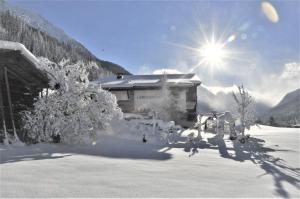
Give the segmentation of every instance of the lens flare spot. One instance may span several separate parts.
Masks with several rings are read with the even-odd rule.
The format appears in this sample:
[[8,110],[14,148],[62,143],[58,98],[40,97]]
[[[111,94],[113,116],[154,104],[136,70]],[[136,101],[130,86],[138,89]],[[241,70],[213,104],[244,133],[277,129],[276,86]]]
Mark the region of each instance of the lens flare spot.
[[228,37],[227,41],[228,43],[232,42],[236,39],[236,35],[235,34],[231,35],[230,37]]
[[248,39],[247,38],[247,34],[246,33],[242,33],[241,35],[241,39],[244,40]]
[[273,23],[277,23],[279,20],[279,16],[276,9],[275,8],[271,3],[267,2],[263,2],[262,1],[261,6],[262,11],[267,18],[267,19]]

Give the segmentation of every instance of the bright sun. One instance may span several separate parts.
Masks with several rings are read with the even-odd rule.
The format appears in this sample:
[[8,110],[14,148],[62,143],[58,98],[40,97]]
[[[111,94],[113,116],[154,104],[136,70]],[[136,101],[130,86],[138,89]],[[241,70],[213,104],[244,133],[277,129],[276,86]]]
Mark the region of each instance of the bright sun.
[[215,70],[226,70],[228,65],[228,60],[239,59],[236,56],[237,53],[232,50],[233,49],[228,48],[230,43],[236,40],[236,35],[232,34],[227,38],[222,37],[218,38],[215,37],[215,33],[210,34],[210,40],[208,35],[204,33],[206,32],[202,31],[201,31],[203,35],[203,40],[199,42],[199,41],[196,43],[200,43],[200,46],[197,48],[186,45],[184,45],[176,43],[168,42],[170,44],[193,52],[197,59],[197,63],[194,65],[190,67],[189,72],[194,72],[197,68],[201,67],[205,68],[209,70],[211,74],[213,74]]
[[208,64],[210,66],[214,66],[219,67],[223,65],[224,63],[224,59],[226,58],[227,54],[225,47],[224,47],[225,45],[221,43],[215,42],[213,38],[212,40],[203,45],[199,50],[200,54],[200,56],[204,64]]

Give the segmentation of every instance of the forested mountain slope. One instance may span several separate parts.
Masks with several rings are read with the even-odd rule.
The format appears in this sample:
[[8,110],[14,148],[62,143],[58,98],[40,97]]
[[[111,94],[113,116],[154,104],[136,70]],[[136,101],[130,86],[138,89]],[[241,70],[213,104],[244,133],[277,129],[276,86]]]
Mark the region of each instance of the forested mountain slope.
[[271,117],[273,117],[274,121],[277,125],[286,126],[291,126],[297,124],[299,124],[300,120],[300,89],[297,89],[297,90],[287,93],[280,102],[269,111],[265,116],[265,120],[267,120]]
[[120,73],[129,74],[129,72],[120,66],[111,62],[100,60],[90,52],[82,45],[80,43],[69,37],[60,29],[56,27],[40,16],[20,8],[15,7],[3,1],[0,1],[0,40],[5,40],[19,42],[25,45],[34,55],[46,57],[51,60],[57,62],[64,58],[70,59],[73,61],[82,60],[87,62],[90,61],[95,61],[100,66],[98,70],[92,71],[90,78],[95,79],[103,76]]

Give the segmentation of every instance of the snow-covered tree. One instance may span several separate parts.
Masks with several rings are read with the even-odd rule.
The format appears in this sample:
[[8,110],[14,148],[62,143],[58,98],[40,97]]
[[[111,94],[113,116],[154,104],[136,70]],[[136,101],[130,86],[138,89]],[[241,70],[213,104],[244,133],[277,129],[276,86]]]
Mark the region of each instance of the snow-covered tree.
[[56,64],[45,58],[40,58],[41,67],[46,71],[50,80],[49,86],[52,90],[43,94],[44,95],[35,102],[33,111],[28,111],[24,113],[24,120],[25,124],[24,128],[28,131],[31,138],[37,141],[43,141],[50,142],[59,136],[59,140],[64,143],[80,143],[92,141],[94,140],[98,129],[104,128],[108,125],[112,118],[121,117],[122,113],[117,104],[116,97],[112,94],[98,87],[93,87],[89,86],[88,71],[90,67],[96,67],[93,63],[87,65],[82,62],[78,62],[73,64],[66,60]]
[[238,93],[234,93],[233,91],[233,97],[237,105],[237,110],[239,117],[240,127],[240,131],[242,134],[243,137],[245,129],[250,129],[251,126],[255,124],[256,118],[255,119],[254,105],[254,101],[249,92],[244,89],[243,85],[239,86],[238,87]]

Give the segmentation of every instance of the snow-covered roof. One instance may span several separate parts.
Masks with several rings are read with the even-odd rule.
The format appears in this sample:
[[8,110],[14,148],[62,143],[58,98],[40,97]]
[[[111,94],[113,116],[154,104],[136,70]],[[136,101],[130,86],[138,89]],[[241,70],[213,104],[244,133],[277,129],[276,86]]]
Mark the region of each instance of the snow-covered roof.
[[[0,60],[1,58],[0,68],[6,68],[10,73],[14,75],[14,78],[17,78],[26,84],[37,88],[44,87],[48,85],[48,79],[46,74],[42,70],[40,66],[39,61],[23,44],[16,42],[6,41],[0,40]],[[2,74],[3,70],[0,71]]]
[[7,50],[20,51],[22,55],[28,59],[31,62],[38,68],[39,66],[39,62],[37,58],[22,44],[17,42],[6,41],[0,40],[0,50]]
[[200,85],[201,83],[200,79],[199,78],[196,74],[159,74],[155,75],[125,75],[118,79],[117,76],[111,76],[107,77],[91,82],[91,84],[95,85],[100,85],[104,88],[122,88],[143,87],[152,87],[161,86],[162,82],[166,82],[169,86],[187,86]]

